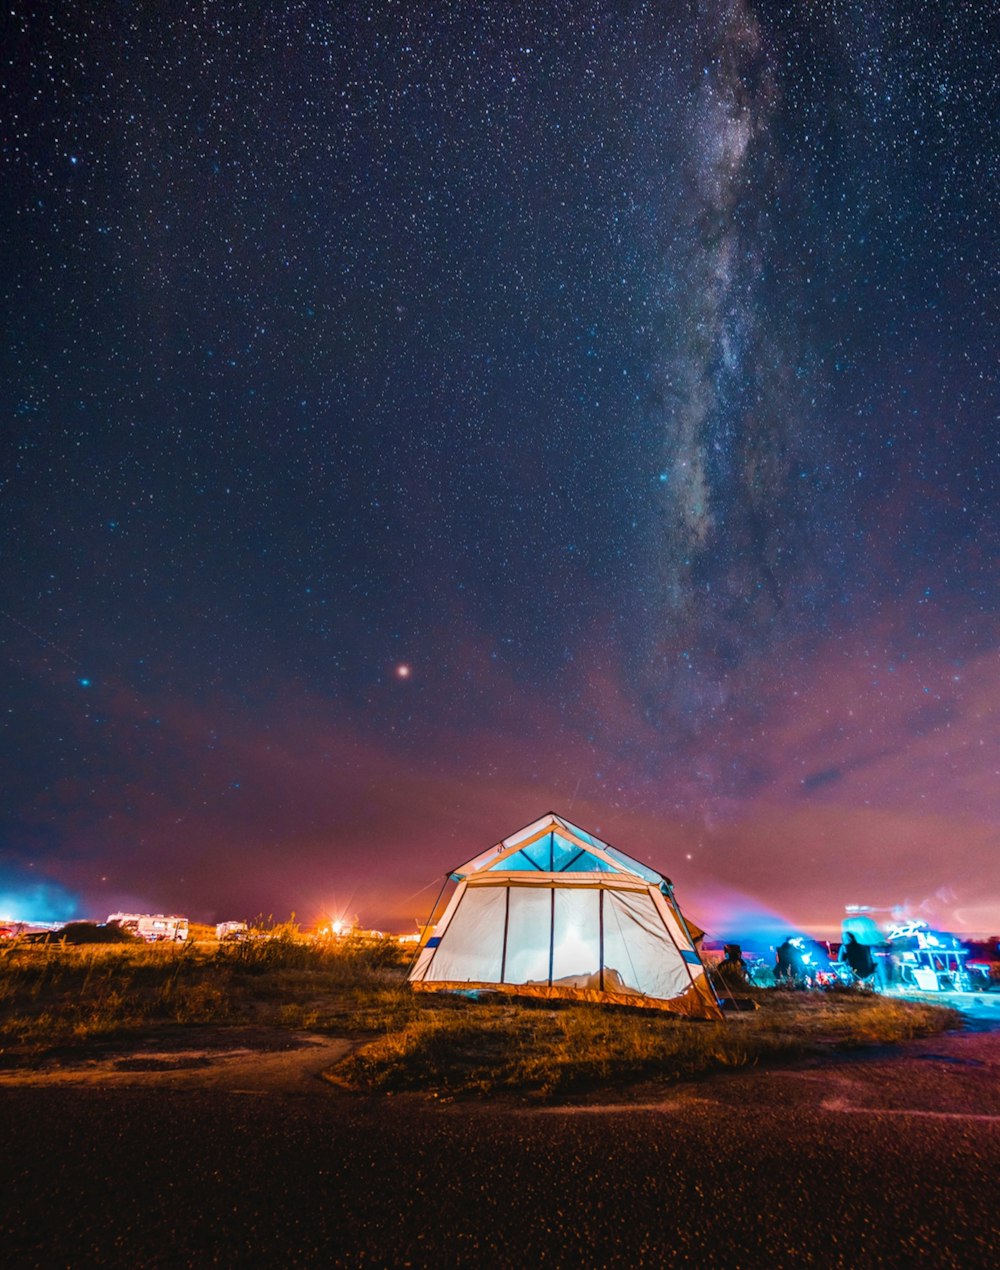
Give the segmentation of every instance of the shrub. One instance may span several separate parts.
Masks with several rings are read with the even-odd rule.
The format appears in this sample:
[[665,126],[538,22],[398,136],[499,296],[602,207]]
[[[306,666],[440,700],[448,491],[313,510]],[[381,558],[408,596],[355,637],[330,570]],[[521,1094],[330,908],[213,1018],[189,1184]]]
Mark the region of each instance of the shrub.
[[53,935],[53,939],[73,945],[98,944],[135,944],[143,942],[139,938],[123,928],[117,923],[100,924],[83,921],[69,923]]

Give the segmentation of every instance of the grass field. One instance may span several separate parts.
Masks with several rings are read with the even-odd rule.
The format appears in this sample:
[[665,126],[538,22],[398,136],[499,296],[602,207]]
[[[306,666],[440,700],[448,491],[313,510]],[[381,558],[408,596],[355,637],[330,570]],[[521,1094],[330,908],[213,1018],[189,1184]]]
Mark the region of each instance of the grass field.
[[597,1087],[617,1087],[646,1080],[672,1081],[715,1070],[766,1063],[876,1043],[891,1043],[960,1026],[960,1016],[952,1009],[861,992],[799,992],[768,989],[757,994],[759,1010],[727,1016],[724,1022],[689,1021],[665,1013],[579,1005],[555,1009],[550,1004],[497,1002],[472,1004],[444,997],[436,1011],[422,1011],[360,1047],[326,1078],[357,1091],[429,1090],[446,1097],[521,1092],[544,1098]]
[[385,993],[398,997],[403,976],[396,943],[345,940],[325,942],[304,941],[290,925],[276,927],[267,939],[230,944],[129,944],[69,946],[56,942],[32,945],[16,941],[0,948],[0,1046],[7,1061],[55,1047],[81,1045],[98,1038],[123,1036],[162,1024],[255,1024],[314,1029],[354,1028],[354,1016],[368,1013]]
[[308,943],[290,925],[275,928],[269,939],[236,944],[83,946],[13,944],[0,948],[0,1062],[7,1066],[31,1063],[59,1048],[85,1049],[96,1041],[123,1041],[163,1025],[259,1025],[352,1036],[358,1043],[351,1056],[326,1075],[332,1083],[357,1092],[421,1091],[442,1097],[519,1093],[544,1098],[587,1089],[617,1087],[646,1080],[674,1080],[713,1070],[774,1062],[839,1048],[898,1041],[959,1026],[961,1017],[948,1008],[847,990],[817,993],[765,990],[753,993],[758,1009],[716,1023],[684,1020],[664,1013],[596,1006],[410,993],[396,944],[347,940]]

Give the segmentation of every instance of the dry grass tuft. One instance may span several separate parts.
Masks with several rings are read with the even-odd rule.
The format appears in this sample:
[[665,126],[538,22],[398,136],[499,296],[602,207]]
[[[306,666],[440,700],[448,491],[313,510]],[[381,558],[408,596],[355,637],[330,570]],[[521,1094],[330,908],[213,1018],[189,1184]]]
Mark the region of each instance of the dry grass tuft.
[[542,1099],[597,1086],[652,1079],[674,1081],[717,1069],[767,1063],[841,1047],[898,1041],[960,1025],[956,1012],[942,1007],[860,994],[767,993],[762,1008],[753,1014],[737,1015],[722,1023],[694,1022],[668,1015],[585,1005],[556,1009],[505,1002],[471,1002],[461,1011],[420,1013],[366,1045],[327,1074],[328,1079],[344,1087],[367,1092],[422,1090],[449,1097],[521,1090]]
[[7,1061],[55,1047],[82,1045],[93,1039],[123,1035],[161,1024],[189,1025],[250,1023],[290,1027],[352,1028],[355,1012],[369,1010],[383,993],[398,992],[402,974],[394,944],[345,940],[327,944],[305,941],[288,923],[272,938],[204,950],[191,943],[178,945],[159,944],[85,945],[12,943],[0,947],[0,1042]]

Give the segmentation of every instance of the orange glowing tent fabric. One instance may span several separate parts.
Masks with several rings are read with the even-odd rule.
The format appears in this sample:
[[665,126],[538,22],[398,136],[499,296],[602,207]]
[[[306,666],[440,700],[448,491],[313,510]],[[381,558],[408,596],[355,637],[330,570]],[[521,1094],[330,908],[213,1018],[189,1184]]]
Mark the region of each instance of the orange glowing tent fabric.
[[608,1002],[666,1010],[697,1018],[721,1018],[720,1006],[709,983],[695,943],[701,931],[687,924],[676,902],[670,882],[659,873],[551,812],[450,873],[457,886],[442,916],[416,958],[408,980],[416,991],[487,989],[512,995]]

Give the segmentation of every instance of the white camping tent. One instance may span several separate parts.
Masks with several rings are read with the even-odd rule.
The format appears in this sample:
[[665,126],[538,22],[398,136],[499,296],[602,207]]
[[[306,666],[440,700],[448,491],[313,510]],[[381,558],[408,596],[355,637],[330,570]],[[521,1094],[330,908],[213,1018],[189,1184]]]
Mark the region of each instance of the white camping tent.
[[551,812],[449,874],[458,885],[442,917],[416,959],[409,977],[416,990],[451,990],[483,987],[518,995],[578,999],[652,1007],[696,1017],[721,1017],[721,1012],[668,881],[661,875]]

